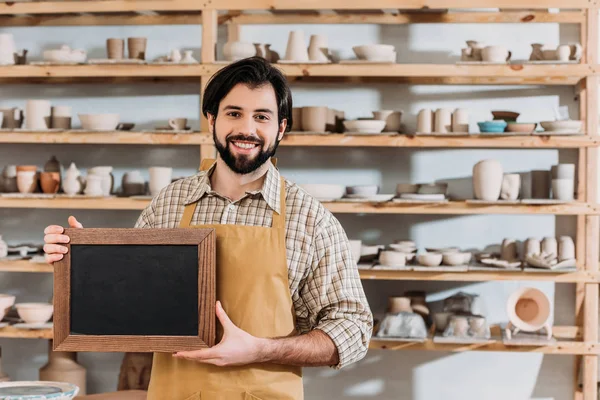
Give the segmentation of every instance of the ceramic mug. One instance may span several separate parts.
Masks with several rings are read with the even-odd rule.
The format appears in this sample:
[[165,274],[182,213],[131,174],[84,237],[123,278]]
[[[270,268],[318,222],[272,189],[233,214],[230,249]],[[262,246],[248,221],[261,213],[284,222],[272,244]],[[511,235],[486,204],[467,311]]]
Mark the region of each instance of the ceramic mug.
[[541,252],[541,243],[538,239],[534,238],[528,238],[525,242],[525,255],[533,255],[540,254]]
[[558,261],[570,260],[575,259],[575,245],[573,239],[569,236],[560,236],[558,242]]
[[570,201],[574,200],[574,179],[552,179],[552,190],[553,198],[559,200],[566,201]]
[[552,237],[546,237],[542,240],[541,245],[541,252],[549,255],[550,254],[558,255],[558,246],[556,238]]
[[187,118],[170,118],[168,122],[169,126],[174,130],[186,130],[187,126]]
[[433,115],[431,109],[423,109],[419,111],[417,119],[417,133],[432,133],[433,129]]
[[486,46],[482,51],[482,55],[483,61],[488,62],[500,63],[504,63],[509,60],[510,60],[512,53],[503,46],[495,45],[497,46]]
[[0,111],[3,115],[3,119],[1,127],[5,129],[16,129],[21,128],[22,124],[24,120],[23,115],[23,110],[18,108],[12,108],[8,109],[0,109]]

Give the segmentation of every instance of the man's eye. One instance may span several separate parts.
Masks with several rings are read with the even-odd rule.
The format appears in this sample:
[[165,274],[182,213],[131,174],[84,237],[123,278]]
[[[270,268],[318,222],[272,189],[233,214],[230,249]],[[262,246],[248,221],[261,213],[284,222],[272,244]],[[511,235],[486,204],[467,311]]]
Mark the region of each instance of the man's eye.
[[256,118],[263,120],[268,120],[268,117],[264,115],[257,115]]
[[231,112],[229,113],[228,114],[228,115],[234,117],[238,117],[240,114],[237,112]]

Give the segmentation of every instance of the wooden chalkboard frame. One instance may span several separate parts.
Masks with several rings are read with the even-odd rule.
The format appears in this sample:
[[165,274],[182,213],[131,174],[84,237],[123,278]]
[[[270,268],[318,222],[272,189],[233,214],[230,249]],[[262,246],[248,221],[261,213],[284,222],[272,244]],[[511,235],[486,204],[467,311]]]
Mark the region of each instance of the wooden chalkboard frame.
[[[64,233],[70,237],[70,243],[66,245],[69,250],[60,261],[54,263],[54,311],[53,346],[55,351],[140,352],[171,352],[183,350],[194,350],[213,346],[215,344],[216,328],[215,311],[216,295],[216,236],[213,228],[143,229],[113,228],[91,228],[79,229],[67,228]],[[71,245],[198,245],[198,336],[162,336],[116,335],[71,335],[70,307],[71,301]]]

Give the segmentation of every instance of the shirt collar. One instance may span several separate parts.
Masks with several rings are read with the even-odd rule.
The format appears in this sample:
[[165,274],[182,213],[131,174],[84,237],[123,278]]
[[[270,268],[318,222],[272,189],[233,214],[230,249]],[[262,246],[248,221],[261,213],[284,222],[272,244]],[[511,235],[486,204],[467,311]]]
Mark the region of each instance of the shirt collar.
[[[248,191],[245,193],[252,195],[261,194],[269,207],[279,215],[281,207],[280,195],[281,183],[280,174],[276,167],[269,161],[269,167],[262,187],[260,190],[252,191]],[[217,163],[215,163],[204,173],[198,175],[197,186],[185,200],[185,205],[193,203],[199,200],[205,195],[212,191],[210,184],[210,177]]]

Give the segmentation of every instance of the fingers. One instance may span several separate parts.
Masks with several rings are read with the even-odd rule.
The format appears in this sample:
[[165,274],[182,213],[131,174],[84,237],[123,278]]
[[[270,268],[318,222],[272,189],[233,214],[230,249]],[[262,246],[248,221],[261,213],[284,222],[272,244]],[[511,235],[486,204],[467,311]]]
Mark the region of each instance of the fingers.
[[63,254],[46,254],[45,257],[46,262],[49,264],[62,260],[64,256]]
[[72,228],[83,228],[83,226],[74,216],[70,216],[68,219],[69,226]]
[[64,228],[62,226],[56,225],[49,225],[51,226],[47,226],[44,231],[44,234],[61,234],[64,232]]
[[220,301],[217,301],[216,306],[216,313],[217,317],[223,326],[225,328],[229,326],[235,326],[230,319],[222,307]]
[[44,243],[49,244],[69,243],[71,241],[70,240],[69,236],[61,234],[46,234],[44,237]]
[[216,361],[219,355],[218,353],[218,349],[214,349],[218,346],[210,348],[191,351],[183,351],[175,353],[172,357],[186,359],[194,361],[205,362],[210,362],[210,360]]
[[55,244],[45,244],[43,247],[44,252],[47,254],[64,254],[68,252],[68,248],[67,247]]

